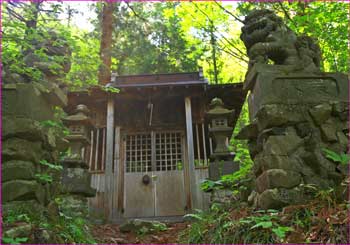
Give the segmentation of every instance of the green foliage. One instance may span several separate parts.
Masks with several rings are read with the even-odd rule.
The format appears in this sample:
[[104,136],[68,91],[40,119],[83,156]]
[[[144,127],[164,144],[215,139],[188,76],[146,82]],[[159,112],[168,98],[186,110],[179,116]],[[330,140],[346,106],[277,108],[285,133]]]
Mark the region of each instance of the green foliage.
[[61,216],[61,217],[58,223],[53,226],[53,229],[58,231],[60,235],[66,243],[74,242],[90,244],[96,244],[96,243],[90,234],[87,224],[85,219],[78,217]]
[[282,243],[286,235],[286,232],[291,231],[295,230],[294,229],[290,227],[282,226],[278,223],[278,217],[277,215],[278,211],[274,210],[268,210],[265,212],[266,211],[261,211],[259,212],[264,214],[261,216],[250,216],[243,218],[239,220],[239,223],[244,224],[248,224],[250,227],[251,225],[250,230],[257,229],[257,228],[268,229],[268,230],[273,232]]
[[349,154],[345,154],[343,153],[339,154],[328,149],[323,149],[323,153],[324,152],[326,157],[331,160],[335,162],[337,162],[343,165],[345,165],[349,164],[350,159],[350,155]]
[[26,214],[19,214],[14,212],[10,212],[10,214],[6,216],[5,215],[4,222],[10,224],[17,222],[23,221],[24,222],[29,222],[30,220],[29,216]]
[[24,243],[29,239],[24,237],[9,238],[3,237],[2,239],[4,243],[9,244],[20,244]]
[[102,90],[110,93],[119,93],[120,90],[116,88],[112,87],[101,86]]
[[43,174],[35,174],[35,176],[39,182],[44,183],[52,183],[53,179],[52,176],[46,173],[41,173]]
[[71,68],[65,79],[71,90],[80,90],[98,84],[98,80],[97,76],[99,67],[101,63],[100,56],[99,57],[100,40],[91,33],[72,27],[69,31],[74,34],[72,37],[74,42],[73,44],[71,60],[72,63]]
[[45,168],[42,173],[35,174],[35,177],[42,183],[52,183],[53,181],[53,172],[57,172],[63,170],[63,168],[61,165],[49,163],[47,160],[42,160],[38,163],[40,163],[40,165],[45,167]]
[[50,169],[53,170],[58,170],[56,171],[63,170],[63,167],[60,165],[50,163],[46,160],[41,160],[40,163],[41,165],[46,166]]

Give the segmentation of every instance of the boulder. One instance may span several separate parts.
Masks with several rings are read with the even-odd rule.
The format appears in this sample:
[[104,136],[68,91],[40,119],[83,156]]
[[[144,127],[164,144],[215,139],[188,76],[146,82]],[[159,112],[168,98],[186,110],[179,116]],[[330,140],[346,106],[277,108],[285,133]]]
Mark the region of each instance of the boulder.
[[14,160],[3,163],[2,168],[2,182],[19,179],[22,180],[31,180],[35,179],[35,167],[33,163],[32,162],[16,160]]
[[320,128],[323,140],[327,142],[336,142],[338,138],[337,137],[336,132],[337,134],[337,128],[335,124],[325,123],[321,125]]
[[257,190],[260,193],[268,189],[281,188],[292,188],[300,184],[302,179],[300,174],[294,171],[288,171],[280,169],[269,169],[261,174],[256,180],[256,184]]
[[339,131],[336,134],[338,142],[339,142],[342,147],[343,147],[343,148],[345,152],[348,145],[349,142],[348,139],[343,132]]
[[3,126],[2,130],[3,134],[2,135],[2,139],[5,140],[11,137],[15,137],[23,139],[26,139],[30,141],[40,141],[44,139],[44,137],[40,123],[36,121],[26,118],[20,118],[9,116],[4,116],[2,119],[3,124],[1,125]]
[[270,189],[266,190],[258,196],[258,201],[257,199],[258,206],[259,208],[264,209],[279,209],[285,206],[287,206],[293,204],[302,204],[309,200],[309,197],[305,195],[304,194],[302,190],[295,188],[291,189],[277,188],[274,189]]
[[2,193],[3,201],[5,202],[21,200],[31,200],[35,199],[39,201],[40,203],[44,203],[45,201],[45,190],[42,185],[36,182],[37,181],[19,180],[13,180],[15,181],[10,181],[3,183],[2,188]]
[[258,134],[258,127],[256,123],[257,122],[253,122],[243,127],[240,131],[235,137],[235,139],[245,140],[248,139],[253,139],[257,138]]
[[303,138],[313,133],[314,129],[313,131],[312,125],[308,122],[301,122],[303,123],[299,123],[295,125],[296,131],[298,136],[302,138]]
[[271,136],[268,138],[263,146],[264,154],[269,155],[283,155],[288,156],[292,154],[299,147],[304,143],[303,139],[299,137],[296,133],[295,129],[294,129],[290,127],[286,130],[286,134],[284,135]]
[[254,161],[253,170],[256,176],[259,176],[261,173],[270,169],[278,169],[296,171],[300,171],[302,167],[300,163],[296,158],[292,157],[276,155],[266,155],[258,154],[254,159]]
[[290,105],[282,105],[272,104],[270,105],[266,105],[261,108],[258,112],[257,115],[257,122],[259,131],[272,127],[276,127],[287,124],[287,123],[292,124],[300,122],[305,121],[305,119],[303,115],[304,114],[300,112],[300,108]]
[[326,103],[322,104],[321,104],[309,109],[309,112],[311,116],[316,124],[316,125],[320,125],[328,119],[331,115],[332,111],[332,107],[330,104]]
[[349,107],[347,103],[338,102],[334,102],[332,106],[332,115],[336,116],[340,118],[340,120],[345,121],[348,119],[349,115]]
[[22,139],[16,138],[12,138],[3,142],[3,146],[2,151],[3,160],[7,161],[12,160],[17,160],[30,161],[36,163],[43,159],[48,159],[50,156],[50,154],[42,149],[42,143],[38,141],[33,142]]
[[325,178],[323,178],[317,175],[312,175],[314,176],[304,176],[303,179],[304,184],[308,185],[312,185],[319,189],[326,189],[330,188],[331,185],[329,181]]

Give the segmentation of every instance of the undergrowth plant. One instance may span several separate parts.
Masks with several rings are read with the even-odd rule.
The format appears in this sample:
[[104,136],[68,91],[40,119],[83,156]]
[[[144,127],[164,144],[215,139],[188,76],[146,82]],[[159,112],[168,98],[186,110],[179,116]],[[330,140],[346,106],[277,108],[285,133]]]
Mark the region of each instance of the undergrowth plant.
[[327,149],[323,148],[325,149],[322,149],[325,154],[325,156],[329,159],[333,161],[342,164],[340,165],[345,165],[349,164],[350,160],[350,156],[349,154],[339,153],[339,154],[331,150]]

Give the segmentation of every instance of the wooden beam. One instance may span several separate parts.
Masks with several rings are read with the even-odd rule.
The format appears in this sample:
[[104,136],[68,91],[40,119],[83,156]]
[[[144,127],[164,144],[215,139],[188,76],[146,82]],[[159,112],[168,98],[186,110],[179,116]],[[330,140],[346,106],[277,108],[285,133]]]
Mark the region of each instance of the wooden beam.
[[105,160],[106,144],[106,128],[101,129],[103,130],[102,148],[102,153],[101,166],[101,170],[104,170],[105,168]]
[[205,126],[203,122],[202,125],[202,130],[203,144],[204,158],[204,162],[207,167],[208,165],[207,157],[206,146],[206,141],[205,130]]
[[196,201],[194,200],[197,186],[196,187],[195,180],[195,175],[194,154],[194,146],[192,122],[191,101],[191,97],[185,97],[185,104],[186,124],[186,131],[187,149],[188,163],[189,177],[190,181],[189,181],[192,200],[191,207],[192,210],[195,206]]
[[108,221],[112,219],[113,195],[113,175],[112,171],[113,165],[113,159],[114,137],[114,100],[112,96],[108,96],[107,109],[107,129],[106,135],[107,133],[106,150],[106,156],[105,179],[105,217]]
[[122,206],[118,206],[120,202],[119,199],[122,199],[120,187],[121,185],[120,180],[122,179],[121,175],[120,166],[121,165],[120,158],[120,144],[121,140],[120,133],[120,126],[116,126],[115,129],[114,153],[114,175],[113,179],[114,183],[113,204],[113,210],[117,210],[117,213],[115,214],[117,218],[121,218],[122,214]]
[[94,140],[94,132],[92,129],[90,132],[91,136],[90,147],[90,151],[89,166],[89,170],[93,170],[92,168],[93,156],[93,152],[94,148],[93,150]]
[[96,136],[96,142],[95,157],[95,165],[94,170],[101,170],[99,169],[98,168],[98,161],[99,145],[99,136],[100,128],[97,128],[96,131],[97,131]]

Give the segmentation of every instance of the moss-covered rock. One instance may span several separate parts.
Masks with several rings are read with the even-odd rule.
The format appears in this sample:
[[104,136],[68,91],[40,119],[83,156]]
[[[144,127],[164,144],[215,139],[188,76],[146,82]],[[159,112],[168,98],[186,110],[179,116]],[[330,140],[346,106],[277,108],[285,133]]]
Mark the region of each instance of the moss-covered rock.
[[2,165],[2,182],[4,182],[18,179],[21,180],[31,180],[35,179],[35,167],[33,163],[28,161],[14,160],[6,162]]

